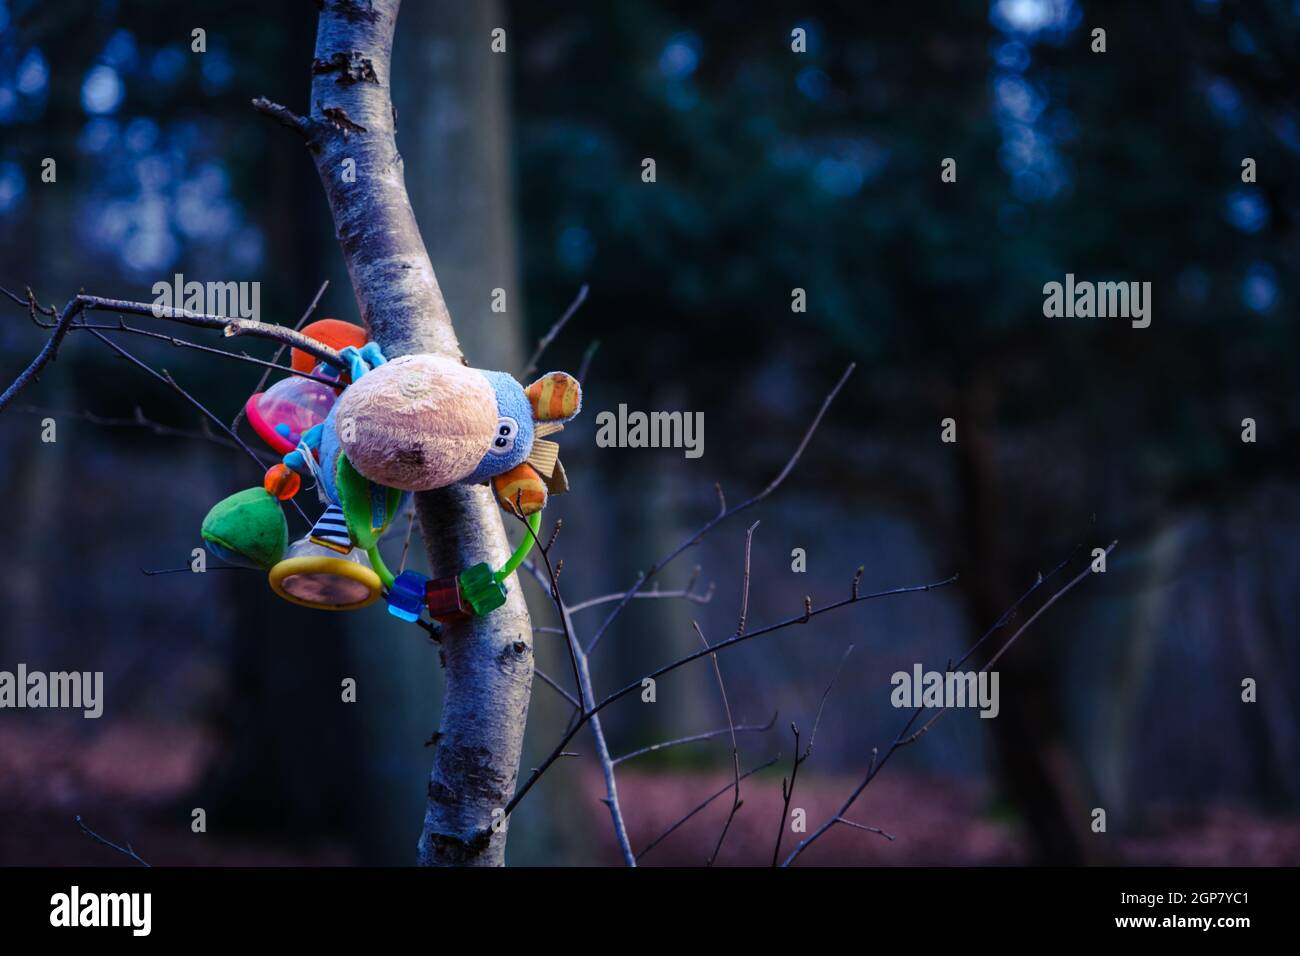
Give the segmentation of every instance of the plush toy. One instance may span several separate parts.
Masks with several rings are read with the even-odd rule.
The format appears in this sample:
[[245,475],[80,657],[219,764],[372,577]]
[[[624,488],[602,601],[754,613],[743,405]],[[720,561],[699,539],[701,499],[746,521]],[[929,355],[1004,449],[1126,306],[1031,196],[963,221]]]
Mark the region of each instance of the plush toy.
[[[256,431],[284,458],[268,472],[263,487],[238,493],[212,508],[201,533],[212,550],[226,560],[268,570],[271,587],[286,600],[312,607],[340,610],[366,606],[385,595],[392,614],[414,622],[423,610],[441,621],[490,612],[505,601],[505,581],[530,549],[549,495],[567,490],[567,480],[552,436],[581,410],[581,390],[577,380],[563,372],[551,372],[525,387],[507,373],[469,368],[444,357],[422,354],[386,360],[376,343],[364,343],[361,328],[329,319],[305,327],[304,333],[339,348],[350,368],[338,377],[340,391],[309,379],[289,378],[248,400],[248,416]],[[411,492],[487,481],[503,509],[526,517],[531,531],[506,564],[495,572],[484,563],[433,582],[410,570],[394,578],[378,552],[379,540]],[[289,546],[279,501],[294,497],[304,477],[313,479],[326,509],[307,536]],[[294,349],[292,364],[300,371],[311,370],[311,359]],[[339,372],[318,365],[317,375]]]
[[352,467],[372,482],[407,491],[424,491],[453,484],[490,482],[502,507],[529,515],[544,508],[550,490],[564,491],[565,481],[556,443],[546,439],[580,411],[580,388],[574,377],[554,371],[525,388],[507,373],[468,368],[444,357],[411,354],[382,364],[365,374],[344,392],[322,427],[320,460],[328,483],[338,457],[345,453]]

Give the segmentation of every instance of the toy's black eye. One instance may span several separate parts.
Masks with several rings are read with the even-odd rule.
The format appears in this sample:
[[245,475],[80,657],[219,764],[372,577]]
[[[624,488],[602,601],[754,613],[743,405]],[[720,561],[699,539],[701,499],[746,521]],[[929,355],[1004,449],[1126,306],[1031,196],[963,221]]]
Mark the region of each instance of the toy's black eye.
[[510,417],[501,417],[498,421],[496,435],[489,450],[492,454],[502,455],[507,454],[513,449],[518,431],[518,422]]

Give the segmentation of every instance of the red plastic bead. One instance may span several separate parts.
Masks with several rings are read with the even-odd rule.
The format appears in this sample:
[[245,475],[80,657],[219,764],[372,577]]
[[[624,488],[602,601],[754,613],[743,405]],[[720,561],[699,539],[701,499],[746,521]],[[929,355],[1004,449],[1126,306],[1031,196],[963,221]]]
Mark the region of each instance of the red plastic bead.
[[472,616],[471,610],[465,606],[460,590],[458,576],[449,576],[430,580],[426,586],[426,601],[430,617],[444,622],[462,619]]
[[301,487],[301,479],[299,475],[282,462],[271,467],[266,473],[264,480],[264,487],[266,491],[278,499],[285,500],[292,498]]

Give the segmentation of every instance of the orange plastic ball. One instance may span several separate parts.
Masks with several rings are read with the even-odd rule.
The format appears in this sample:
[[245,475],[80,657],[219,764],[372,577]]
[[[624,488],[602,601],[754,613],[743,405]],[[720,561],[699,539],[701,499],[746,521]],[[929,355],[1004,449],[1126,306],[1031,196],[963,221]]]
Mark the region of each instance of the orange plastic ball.
[[[365,329],[355,324],[331,318],[326,318],[310,323],[302,329],[303,334],[336,350],[341,350],[348,346],[362,347],[366,344],[367,338]],[[291,350],[291,366],[299,372],[311,372],[319,362],[317,358],[296,348]]]
[[301,487],[301,479],[299,475],[282,462],[271,467],[266,473],[264,480],[264,487],[266,491],[278,499],[285,500],[292,498]]

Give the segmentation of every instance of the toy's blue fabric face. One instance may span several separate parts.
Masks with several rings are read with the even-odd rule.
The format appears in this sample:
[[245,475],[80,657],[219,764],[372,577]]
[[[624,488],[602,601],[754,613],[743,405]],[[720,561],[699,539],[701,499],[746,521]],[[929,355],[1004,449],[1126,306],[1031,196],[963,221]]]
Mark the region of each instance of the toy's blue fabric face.
[[535,435],[533,409],[520,383],[508,373],[488,370],[478,370],[488,380],[496,395],[498,418],[496,434],[489,450],[471,475],[463,479],[464,483],[479,483],[506,472],[527,460],[532,449]]

